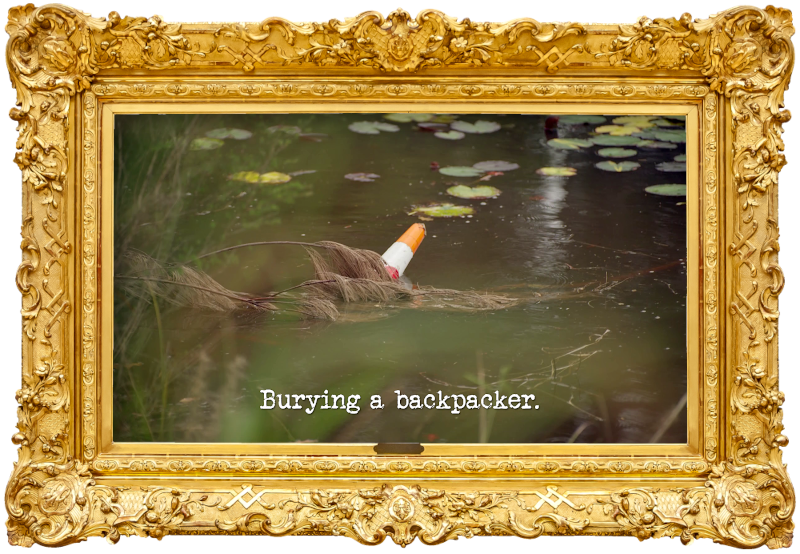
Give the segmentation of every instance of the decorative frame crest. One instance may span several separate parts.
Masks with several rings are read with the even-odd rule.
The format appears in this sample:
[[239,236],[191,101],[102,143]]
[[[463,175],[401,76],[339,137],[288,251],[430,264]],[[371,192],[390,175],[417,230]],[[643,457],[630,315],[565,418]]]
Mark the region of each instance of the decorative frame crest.
[[[22,262],[15,277],[22,296],[23,385],[17,393],[19,457],[5,491],[9,541],[18,545],[64,545],[98,535],[115,542],[123,534],[161,536],[186,533],[341,534],[372,545],[389,537],[402,546],[416,539],[432,544],[472,535],[619,534],[647,537],[678,536],[686,543],[699,536],[737,547],[789,547],[796,498],[779,450],[789,442],[783,432],[777,361],[778,297],[785,281],[778,262],[777,180],[784,163],[781,125],[790,118],[782,103],[794,61],[791,13],[779,8],[738,7],[705,19],[641,19],[633,25],[544,24],[528,18],[502,24],[459,21],[431,9],[413,18],[401,9],[385,18],[372,11],[344,21],[296,24],[274,17],[255,24],[165,24],[160,18],[92,17],[62,5],[10,9],[6,59],[18,100],[10,115],[20,130],[15,159],[23,174]],[[404,457],[312,456],[139,456],[104,452],[100,413],[99,229],[101,220],[99,146],[101,104],[112,100],[236,101],[467,101],[477,97],[499,101],[670,102],[694,103],[700,111],[700,227],[702,283],[702,367],[697,451],[675,456]],[[172,486],[136,485],[152,476],[172,477]],[[281,489],[259,482],[259,477],[282,474]],[[472,475],[470,484],[449,477]]]

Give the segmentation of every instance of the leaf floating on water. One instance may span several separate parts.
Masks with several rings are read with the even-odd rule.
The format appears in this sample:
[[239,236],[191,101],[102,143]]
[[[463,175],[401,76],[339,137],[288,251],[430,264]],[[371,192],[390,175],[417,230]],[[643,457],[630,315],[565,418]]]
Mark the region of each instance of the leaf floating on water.
[[655,139],[662,141],[678,143],[686,143],[686,134],[685,130],[669,129],[660,129],[654,133]]
[[595,132],[598,133],[605,134],[605,133],[616,136],[624,136],[631,135],[635,133],[641,132],[641,128],[635,126],[623,125],[606,125],[595,128]]
[[450,140],[459,140],[464,138],[465,134],[458,131],[451,130],[449,131],[442,131],[436,132],[434,136],[441,139]]
[[245,140],[252,137],[252,132],[243,129],[227,128],[219,128],[206,132],[206,136],[210,138],[219,139]]
[[432,204],[425,206],[412,206],[412,210],[407,214],[412,215],[420,215],[435,218],[446,218],[470,215],[474,213],[474,209],[469,206],[461,206],[448,203],[443,203],[439,204]]
[[659,141],[653,140],[645,140],[641,141],[638,147],[642,148],[655,149],[676,149],[678,145],[668,142]]
[[353,181],[364,182],[373,182],[381,176],[373,173],[349,173],[344,176],[345,178]]
[[663,172],[686,172],[686,166],[685,162],[662,162],[657,164],[656,165],[656,170]]
[[456,185],[448,188],[446,192],[453,196],[464,199],[485,199],[494,198],[500,195],[501,191],[495,187],[485,185],[481,186],[470,187],[465,185]]
[[211,150],[219,148],[224,145],[224,141],[220,139],[204,137],[200,137],[193,140],[190,145],[190,150]]
[[291,176],[287,174],[279,172],[270,172],[260,175],[259,182],[265,184],[278,184],[285,183],[291,180]]
[[569,150],[579,150],[583,148],[588,148],[593,146],[593,142],[589,140],[579,139],[563,139],[560,138],[556,139],[547,140],[547,145],[556,149]]
[[444,114],[437,114],[430,122],[439,123],[450,124],[458,119],[458,115]]
[[656,140],[656,133],[661,129],[657,128],[653,128],[651,129],[647,129],[639,132],[633,133],[633,135],[642,139],[649,140]]
[[308,174],[312,174],[317,172],[317,170],[301,170],[289,173],[290,176],[296,176]]
[[645,188],[645,191],[651,194],[662,196],[670,196],[675,197],[682,196],[686,196],[686,184],[663,184],[661,185],[656,185]]
[[681,127],[685,124],[681,121],[675,121],[668,119],[664,118],[660,118],[652,121],[652,123],[659,127]]
[[563,176],[567,177],[576,175],[577,171],[575,168],[569,167],[543,167],[536,170],[536,173],[540,175],[551,176]]
[[639,146],[642,141],[640,138],[629,136],[619,136],[603,134],[590,139],[593,144],[603,146],[633,146],[631,147]]
[[483,171],[467,166],[448,166],[439,169],[439,172],[445,175],[455,177],[477,177],[483,174]]
[[431,114],[415,113],[391,113],[384,115],[384,118],[395,123],[426,122],[431,120],[435,117]]
[[496,132],[501,129],[501,125],[495,122],[479,120],[474,123],[470,123],[462,120],[457,120],[451,123],[451,128],[454,130],[466,133],[475,134],[483,134]]
[[636,150],[620,148],[602,148],[596,153],[602,157],[611,158],[626,158],[635,156],[637,154]]
[[643,129],[654,127],[656,124],[652,121],[657,118],[654,116],[620,116],[622,117],[617,117],[612,120],[613,123],[618,125],[638,127],[638,128]]
[[490,160],[488,161],[484,161],[473,164],[473,168],[483,171],[500,171],[504,172],[518,169],[519,165],[515,163],[499,160]]
[[279,132],[285,133],[291,135],[299,135],[303,132],[300,127],[287,125],[276,125],[268,128],[267,131],[272,134]]
[[235,173],[229,176],[228,179],[238,181],[246,182],[251,183],[255,183],[259,182],[260,174],[254,171],[243,171]]
[[595,164],[595,167],[604,171],[615,172],[626,172],[633,171],[639,168],[640,164],[636,162],[626,161],[619,162],[609,161],[603,161]]
[[674,161],[679,162],[686,162],[686,154],[682,154],[674,157]]
[[395,132],[399,131],[399,126],[379,121],[360,121],[352,123],[348,126],[348,129],[356,133],[361,134],[378,135],[381,131],[386,132]]
[[557,115],[559,124],[570,125],[599,124],[603,123],[607,120],[604,116],[598,115],[563,115],[558,117]]

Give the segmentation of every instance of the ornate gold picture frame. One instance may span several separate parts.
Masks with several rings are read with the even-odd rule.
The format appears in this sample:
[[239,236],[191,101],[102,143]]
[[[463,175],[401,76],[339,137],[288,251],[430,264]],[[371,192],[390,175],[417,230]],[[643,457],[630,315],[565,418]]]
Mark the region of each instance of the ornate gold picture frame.
[[[26,6],[9,10],[7,63],[18,100],[10,115],[20,129],[15,159],[23,176],[22,261],[15,280],[22,295],[22,387],[17,393],[19,458],[6,488],[9,542],[18,545],[64,545],[100,535],[115,543],[123,533],[160,538],[168,534],[344,535],[370,545],[389,537],[402,546],[416,540],[432,544],[475,535],[609,534],[653,537],[708,538],[735,547],[789,547],[793,531],[794,491],[781,459],[783,432],[777,361],[778,308],[784,278],[778,263],[777,181],[784,163],[781,125],[791,117],[782,107],[794,60],[791,13],[786,9],[739,7],[705,19],[642,19],[631,25],[548,24],[525,18],[504,24],[458,21],[436,11],[363,14],[343,21],[296,24],[276,17],[250,24],[167,24],[156,16],[95,18],[62,5]],[[549,445],[440,446],[416,455],[376,454],[371,445],[216,445],[114,443],[111,434],[111,360],[110,275],[112,170],[108,161],[114,113],[157,113],[173,109],[187,111],[459,111],[477,113],[667,113],[687,116],[689,299],[689,368],[688,442],[684,445]]]

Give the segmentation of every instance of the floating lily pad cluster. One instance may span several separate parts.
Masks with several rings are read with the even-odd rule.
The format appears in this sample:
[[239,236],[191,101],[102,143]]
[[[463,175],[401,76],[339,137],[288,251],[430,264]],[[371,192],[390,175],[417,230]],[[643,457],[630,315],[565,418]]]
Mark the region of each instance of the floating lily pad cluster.
[[270,184],[268,185],[280,184],[288,182],[292,179],[291,175],[279,172],[271,172],[260,174],[254,171],[241,171],[227,177],[231,180],[253,183]]
[[205,136],[194,139],[189,146],[190,150],[213,150],[222,147],[225,143],[225,139],[241,140],[245,140],[252,137],[252,132],[243,129],[227,128],[220,128],[206,132]]
[[383,132],[396,132],[400,129],[395,123],[409,123],[416,124],[419,130],[433,132],[435,137],[444,140],[461,140],[469,134],[486,134],[493,133],[501,129],[501,125],[497,122],[482,120],[471,122],[460,120],[457,115],[441,114],[437,115],[421,113],[391,113],[383,116],[385,120],[393,123],[388,123],[377,121],[362,121],[353,123],[348,127],[351,131],[361,134],[379,134]]

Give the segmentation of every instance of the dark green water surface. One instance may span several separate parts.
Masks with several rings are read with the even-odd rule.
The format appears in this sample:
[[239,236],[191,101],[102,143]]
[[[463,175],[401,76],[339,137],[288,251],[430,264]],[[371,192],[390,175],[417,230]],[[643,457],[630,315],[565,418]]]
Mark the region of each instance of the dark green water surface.
[[[134,248],[164,262],[184,262],[200,254],[236,244],[269,240],[332,241],[383,253],[417,217],[406,214],[415,205],[446,201],[475,208],[473,217],[425,220],[428,233],[405,275],[416,284],[506,294],[521,300],[510,309],[477,312],[416,309],[408,304],[343,306],[340,321],[304,320],[289,312],[261,317],[188,310],[131,296],[115,285],[114,352],[114,440],[197,442],[428,442],[473,443],[602,442],[686,442],[686,413],[679,408],[686,391],[686,198],[654,196],[643,191],[649,185],[685,182],[685,173],[660,173],[655,165],[685,152],[683,143],[673,150],[637,150],[638,171],[611,173],[596,169],[598,147],[566,152],[547,147],[543,115],[463,115],[460,119],[496,121],[503,129],[489,134],[469,134],[459,141],[442,140],[410,123],[398,123],[399,131],[364,136],[347,130],[352,121],[382,121],[380,114],[244,115],[126,115],[115,118],[115,273],[129,272],[120,253]],[[196,265],[230,290],[261,294],[295,285],[314,276],[304,250],[293,245],[241,249],[201,260]],[[455,415],[443,410],[397,410],[394,390],[409,394],[535,394],[538,410],[471,410]],[[484,182],[503,191],[495,200],[461,200],[444,193],[453,183],[474,184],[475,178],[445,177],[430,166],[468,166],[484,160],[505,160],[521,166]],[[280,393],[361,395],[359,414],[338,410],[261,410],[263,388]],[[252,138],[227,141],[215,150],[190,150],[190,141],[220,127],[250,130]],[[228,180],[237,171],[291,173],[314,169],[278,186]],[[571,177],[544,177],[535,171],[544,166],[572,166],[578,173]],[[557,136],[587,138],[594,126],[560,126]],[[298,126],[305,133],[325,133],[320,142],[272,129],[276,125]],[[381,175],[373,182],[354,182],[343,177],[356,171]],[[369,396],[382,395],[386,408],[370,410]]]

